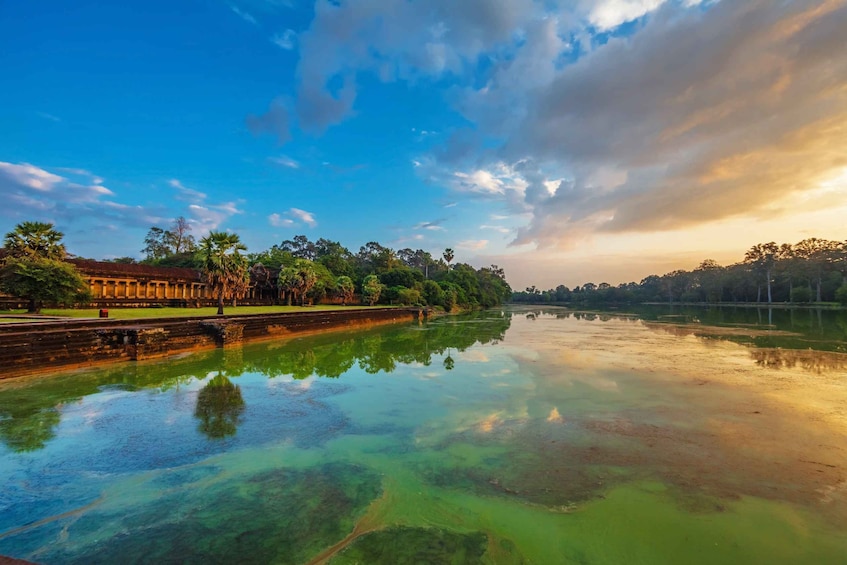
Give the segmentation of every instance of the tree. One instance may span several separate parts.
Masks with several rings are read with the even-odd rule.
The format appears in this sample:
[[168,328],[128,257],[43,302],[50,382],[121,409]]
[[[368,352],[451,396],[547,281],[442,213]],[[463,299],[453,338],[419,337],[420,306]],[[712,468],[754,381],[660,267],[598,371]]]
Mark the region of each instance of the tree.
[[708,259],[701,262],[699,266],[694,272],[699,289],[702,293],[702,300],[709,302],[719,302],[723,293],[722,280],[723,268],[715,260]]
[[218,297],[218,315],[224,315],[224,300],[233,296],[244,277],[249,275],[246,265],[246,260],[239,251],[246,251],[246,247],[240,240],[238,234],[212,231],[209,235],[201,240],[201,253],[203,261],[203,270],[214,295]]
[[167,260],[167,266],[186,266],[191,264],[192,256],[197,251],[197,246],[193,236],[188,233],[192,230],[189,221],[180,215],[174,222],[168,231],[156,226],[151,227],[144,240],[145,246],[142,251],[145,255],[145,261],[149,263],[162,264]]
[[292,305],[292,299],[296,300],[299,287],[298,282],[298,274],[296,269],[292,266],[283,267],[278,274],[277,283],[278,288],[283,298],[286,299],[288,307]]
[[14,230],[5,235],[4,246],[9,256],[15,258],[37,258],[61,261],[66,258],[66,248],[61,242],[64,234],[54,228],[53,223],[29,222],[19,223]]
[[373,306],[379,299],[384,287],[376,275],[371,274],[365,277],[362,287],[362,294],[363,300],[366,300],[370,306]]
[[148,232],[144,240],[145,246],[142,250],[146,257],[146,261],[155,261],[166,257],[169,253],[169,248],[166,239],[166,231],[153,225]]
[[299,301],[301,306],[305,304],[306,294],[314,287],[318,280],[318,277],[313,262],[305,259],[296,259],[293,265],[283,268],[280,272],[278,278],[278,287],[282,293],[286,296],[288,306],[292,305],[292,298],[295,302]]
[[288,251],[295,257],[312,261],[316,259],[316,245],[309,240],[307,236],[303,235],[297,235],[291,240],[287,240],[283,241],[281,247],[284,251]]
[[805,273],[808,280],[810,289],[814,280],[816,288],[816,296],[815,301],[822,302],[821,289],[825,269],[830,265],[839,246],[838,242],[814,238],[808,238],[797,243],[794,246],[795,255],[803,261]]
[[242,258],[242,260],[237,267],[232,278],[232,287],[230,293],[233,308],[237,306],[237,300],[243,299],[249,291],[251,282],[250,271],[248,268],[246,258]]
[[23,222],[16,226],[14,230],[6,234],[4,244],[7,254],[0,270],[0,290],[8,294],[30,300],[28,312],[39,313],[45,301],[68,306],[88,300],[90,295],[87,283],[74,266],[64,261],[67,252],[61,241],[63,234],[54,228],[52,223],[34,222]]
[[339,276],[336,282],[337,293],[342,298],[342,305],[346,306],[347,303],[352,301],[355,291],[355,286],[351,278],[347,276]]
[[279,269],[283,267],[292,265],[295,259],[291,252],[283,250],[279,245],[274,245],[269,249],[259,253],[254,253],[248,254],[248,261],[253,264],[260,263],[267,268],[272,269]]
[[19,258],[9,257],[0,270],[0,291],[10,295],[28,299],[29,303],[28,312],[39,313],[45,302],[68,306],[85,302],[90,299],[87,281],[82,277],[74,266],[67,262],[43,258]]
[[427,304],[431,306],[443,306],[444,304],[445,294],[442,288],[435,281],[429,280],[425,280],[422,286],[422,295]]
[[191,227],[188,221],[183,216],[179,216],[173,223],[170,230],[164,232],[164,242],[167,246],[170,254],[194,253],[196,246],[193,236],[189,234]]
[[301,306],[305,306],[306,295],[316,284],[318,280],[318,276],[312,261],[305,259],[299,259],[295,261],[294,267],[296,271],[297,278],[298,292],[301,298]]
[[327,267],[332,274],[337,277],[342,276],[347,276],[351,277],[355,274],[355,270],[353,262],[353,255],[347,248],[336,242],[321,238],[315,244],[315,248],[317,257],[317,261]]
[[[754,271],[765,278],[767,292],[768,304],[772,303],[772,292],[771,288],[772,280],[772,273],[777,260],[780,255],[780,247],[774,242],[762,244],[757,244],[745,253],[745,263],[750,264]],[[760,296],[757,296],[757,302],[760,302]]]
[[360,273],[380,273],[390,269],[398,262],[396,255],[393,249],[383,246],[377,242],[371,241],[361,247],[356,257]]
[[454,257],[454,250],[451,248],[446,248],[443,253],[444,260],[446,261],[448,267],[448,271],[450,268],[450,264],[452,261]]

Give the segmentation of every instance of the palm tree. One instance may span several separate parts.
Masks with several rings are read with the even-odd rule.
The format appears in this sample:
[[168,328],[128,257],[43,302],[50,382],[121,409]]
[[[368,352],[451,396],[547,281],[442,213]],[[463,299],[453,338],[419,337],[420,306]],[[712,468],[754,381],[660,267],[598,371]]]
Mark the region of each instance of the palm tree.
[[339,276],[336,282],[337,291],[342,300],[342,305],[345,307],[347,303],[352,301],[353,296],[355,292],[355,286],[351,278],[347,276]]
[[55,229],[52,223],[28,221],[18,224],[12,232],[7,233],[5,237],[4,246],[9,256],[16,258],[36,258],[63,261],[66,257],[66,247],[60,242],[64,234]]
[[451,248],[446,248],[443,253],[443,256],[447,264],[448,268],[449,271],[450,268],[450,264],[452,261],[454,257],[454,250]]
[[28,221],[17,225],[14,230],[5,235],[4,246],[7,254],[0,263],[0,290],[11,295],[29,299],[29,312],[38,314],[44,302],[68,305],[84,302],[89,299],[87,281],[82,277],[74,266],[66,262],[66,248],[61,242],[63,234],[54,228],[52,223]]
[[300,305],[304,306],[308,292],[314,287],[317,282],[318,278],[313,262],[307,259],[296,259],[292,265],[281,269],[278,278],[278,288],[287,298],[288,306],[292,305],[292,298],[295,303],[299,301]]
[[318,277],[312,261],[305,259],[297,259],[294,264],[297,274],[298,293],[301,298],[301,306],[305,306],[306,297],[310,290],[316,285]]
[[299,286],[299,278],[298,273],[295,267],[291,266],[281,268],[277,278],[278,289],[286,300],[288,306],[292,306],[292,298],[296,303]]
[[232,233],[211,231],[209,235],[201,240],[201,251],[203,262],[203,269],[213,293],[217,295],[218,301],[218,310],[217,315],[223,315],[224,302],[225,298],[232,296],[239,288],[245,276],[249,276],[249,272],[246,267],[246,258],[239,253],[247,249],[237,234]]

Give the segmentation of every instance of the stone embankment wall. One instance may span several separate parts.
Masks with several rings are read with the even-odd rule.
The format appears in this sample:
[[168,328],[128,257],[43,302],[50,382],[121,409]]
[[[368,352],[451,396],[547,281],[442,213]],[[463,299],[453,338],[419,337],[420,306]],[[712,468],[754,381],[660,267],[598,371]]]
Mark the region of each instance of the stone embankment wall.
[[0,379],[40,373],[53,369],[86,366],[104,362],[139,360],[164,356],[172,353],[200,348],[237,346],[246,340],[279,338],[291,335],[418,319],[426,313],[416,308],[381,308],[215,317],[171,318],[136,320],[76,320],[9,324],[0,325]]

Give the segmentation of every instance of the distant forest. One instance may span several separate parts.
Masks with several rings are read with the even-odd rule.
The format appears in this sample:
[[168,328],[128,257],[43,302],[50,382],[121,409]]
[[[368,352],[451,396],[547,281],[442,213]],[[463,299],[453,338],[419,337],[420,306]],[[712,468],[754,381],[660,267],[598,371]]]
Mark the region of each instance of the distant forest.
[[583,306],[594,306],[651,302],[692,303],[812,303],[839,302],[847,306],[847,242],[810,238],[794,244],[777,244],[773,242],[755,245],[747,251],[742,261],[728,266],[722,266],[712,260],[705,260],[693,271],[678,270],[662,275],[650,275],[639,283],[631,282],[614,286],[589,282],[571,289],[563,285],[544,291],[533,286],[512,294],[512,302],[537,304],[554,303],[571,303]]
[[[447,310],[496,306],[509,299],[512,291],[505,279],[504,270],[495,265],[478,269],[463,263],[453,263],[454,251],[447,247],[438,258],[423,250],[407,248],[396,250],[372,241],[353,252],[339,242],[321,238],[313,242],[303,234],[259,252],[233,254],[246,280],[270,293],[278,293],[285,300],[299,302],[318,302],[328,297],[341,299],[345,303],[352,302],[356,293],[363,302],[371,304],[400,304],[438,306]],[[203,270],[204,260],[203,240],[196,241],[186,220],[179,217],[168,230],[154,226],[148,231],[142,251],[146,257],[139,263],[163,267],[187,267]],[[119,263],[136,263],[135,258],[125,257],[112,260]],[[237,234],[230,234],[230,238],[238,239]]]

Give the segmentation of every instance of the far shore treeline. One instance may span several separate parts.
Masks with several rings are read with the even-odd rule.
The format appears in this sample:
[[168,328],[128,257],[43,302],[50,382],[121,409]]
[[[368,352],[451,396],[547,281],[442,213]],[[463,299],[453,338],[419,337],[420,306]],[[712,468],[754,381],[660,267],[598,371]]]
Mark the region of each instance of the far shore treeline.
[[834,241],[809,237],[795,244],[777,244],[773,242],[755,245],[747,251],[742,261],[728,266],[722,266],[713,260],[704,260],[694,271],[677,270],[661,275],[650,275],[639,283],[631,282],[614,286],[604,283],[589,282],[571,289],[563,285],[547,290],[530,287],[512,294],[512,302],[537,304],[554,303],[566,303],[584,306],[595,306],[652,302],[691,303],[816,303],[837,302],[847,306],[847,241]]
[[[252,286],[264,296],[289,305],[313,303],[329,298],[348,304],[357,298],[364,304],[424,305],[444,308],[448,311],[496,306],[509,299],[512,293],[503,270],[495,265],[478,269],[463,263],[453,264],[454,252],[448,247],[438,258],[423,250],[407,248],[396,250],[371,241],[354,253],[340,243],[322,238],[313,242],[301,234],[261,252],[249,252],[236,233],[212,232],[198,241],[191,234],[191,225],[183,218],[178,218],[169,229],[152,226],[144,240],[143,261],[128,257],[111,260],[117,263],[139,263],[159,267],[185,267],[201,270],[219,303],[219,314],[223,311],[224,300],[241,299]],[[64,261],[69,257],[61,240],[64,235],[48,223],[23,222],[5,237],[0,267],[0,290],[10,295],[31,299],[30,311],[38,311],[43,303],[64,304],[85,303],[88,287],[69,262]],[[63,282],[61,291],[49,291],[54,283]]]

